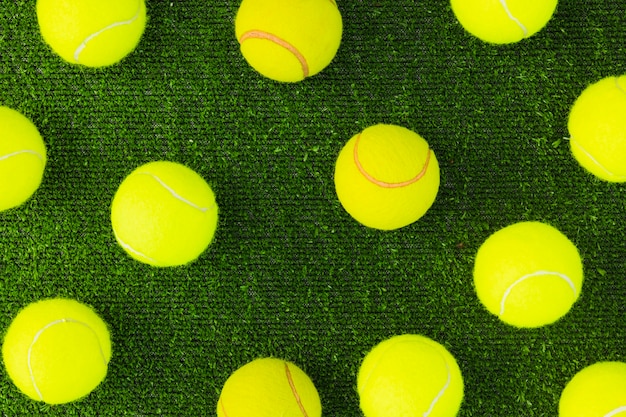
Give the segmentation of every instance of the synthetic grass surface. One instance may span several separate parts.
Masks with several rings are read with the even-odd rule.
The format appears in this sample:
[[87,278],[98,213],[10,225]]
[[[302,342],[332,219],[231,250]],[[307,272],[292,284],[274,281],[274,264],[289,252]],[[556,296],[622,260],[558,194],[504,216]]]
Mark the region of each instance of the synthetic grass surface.
[[[599,360],[626,360],[626,247],[625,240],[626,186],[598,181],[579,167],[568,150],[567,114],[574,100],[587,85],[609,75],[626,74],[626,13],[620,1],[562,1],[547,28],[531,38],[510,46],[489,46],[465,33],[445,1],[339,1],[344,23],[343,43],[333,63],[320,74],[297,84],[282,84],[260,77],[242,59],[233,31],[238,1],[148,1],[148,25],[138,49],[118,65],[98,70],[68,65],[53,54],[39,37],[34,1],[4,1],[0,7],[0,104],[19,110],[36,124],[48,147],[49,161],[41,189],[23,206],[0,214],[0,328],[5,329],[20,308],[40,298],[67,296],[92,305],[111,327],[114,353],[105,382],[86,399],[54,408],[32,401],[17,391],[4,372],[0,380],[0,409],[4,415],[214,416],[220,389],[231,372],[256,357],[274,356],[293,361],[309,374],[319,390],[325,416],[360,416],[355,379],[362,357],[377,343],[396,334],[419,333],[441,342],[456,357],[465,379],[465,398],[459,416],[556,416],[559,395],[568,380],[581,368]],[[570,313],[556,324],[533,330],[519,330],[503,324],[480,305],[472,286],[473,259],[480,244],[494,231],[521,220],[546,221],[565,233],[579,248],[586,269],[582,295]],[[140,164],[162,159],[183,163],[200,173],[213,187],[221,212],[215,242],[198,261],[181,268],[157,269],[131,260],[116,243],[109,222],[110,201],[123,178]],[[341,207],[334,193],[333,171],[336,154],[351,136],[375,123],[393,123],[418,131],[435,151],[441,167],[441,188],[433,208],[415,224],[390,233],[360,227]]]

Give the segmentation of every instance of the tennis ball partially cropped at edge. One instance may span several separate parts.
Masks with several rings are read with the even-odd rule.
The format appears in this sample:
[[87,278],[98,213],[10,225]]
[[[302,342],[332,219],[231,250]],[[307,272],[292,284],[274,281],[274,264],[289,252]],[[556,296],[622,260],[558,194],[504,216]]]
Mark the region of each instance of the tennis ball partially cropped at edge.
[[45,144],[38,130],[30,120],[19,112],[5,106],[0,106],[0,211],[8,210],[22,204],[32,196],[39,187],[42,181],[47,160],[47,154]]
[[451,7],[458,20],[467,32],[486,42],[496,44],[506,44],[518,42],[533,35],[541,30],[550,20],[557,6],[557,0],[451,0]]
[[235,21],[235,33],[243,55],[247,62],[259,73],[273,80],[284,82],[297,82],[318,73],[328,66],[335,56],[340,45],[342,33],[342,18],[334,0],[242,0]]
[[217,417],[224,417],[318,417],[322,417],[322,408],[319,395],[312,381],[306,373],[293,363],[276,358],[259,358],[244,365],[231,374],[223,386],[217,405]]
[[100,67],[112,65],[120,61],[136,48],[144,31],[146,23],[146,8],[144,0],[38,0],[36,5],[37,17],[41,34],[46,43],[60,56],[69,63],[80,64],[91,67]]
[[612,76],[604,78],[588,86],[575,101],[569,115],[568,126],[572,154],[582,167],[600,179],[611,182],[626,182],[626,74],[619,77]]
[[426,336],[411,334],[404,334],[389,338],[376,345],[365,357],[359,369],[357,380],[357,389],[360,399],[360,407],[366,417],[405,417],[409,416],[430,417],[455,417],[459,411],[463,400],[464,386],[462,375],[456,360],[444,346]]
[[559,403],[559,417],[622,417],[626,415],[626,363],[615,361],[604,361],[595,363],[579,371],[567,384],[561,395]]

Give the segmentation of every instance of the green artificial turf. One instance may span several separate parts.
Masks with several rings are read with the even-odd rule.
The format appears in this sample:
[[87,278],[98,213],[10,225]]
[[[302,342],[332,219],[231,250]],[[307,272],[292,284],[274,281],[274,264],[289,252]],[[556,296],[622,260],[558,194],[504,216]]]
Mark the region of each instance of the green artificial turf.
[[[583,367],[600,360],[626,360],[626,186],[599,181],[579,167],[569,152],[567,118],[572,103],[586,86],[604,77],[626,73],[624,4],[599,0],[562,1],[547,28],[531,38],[506,47],[485,44],[462,31],[447,2],[431,0],[337,1],[345,23],[341,47],[332,64],[321,73],[298,84],[282,84],[260,77],[242,58],[233,31],[238,1],[148,1],[148,27],[137,49],[118,65],[96,70],[67,64],[47,49],[38,32],[34,1],[9,0],[0,4],[0,104],[19,110],[35,123],[48,146],[49,158],[42,186],[26,204],[0,214],[0,329],[5,330],[19,309],[38,299],[57,296],[71,297],[92,305],[111,327],[114,353],[106,380],[87,399],[54,408],[29,400],[15,388],[2,368],[0,379],[0,414],[7,416],[214,416],[220,389],[231,372],[256,357],[274,356],[293,361],[309,374],[320,392],[324,416],[361,416],[355,379],[362,357],[377,343],[396,334],[419,333],[443,343],[457,359],[465,380],[465,396],[459,417],[556,416],[559,395],[568,380]],[[530,331],[506,326],[480,306],[472,286],[473,259],[480,244],[494,231],[523,219],[548,222],[566,234],[579,248],[586,272],[582,295],[568,316],[552,325]],[[220,208],[219,226],[213,244],[196,262],[184,267],[157,269],[133,260],[117,245],[110,226],[109,204],[120,181],[139,164],[162,159],[185,163],[212,185]],[[343,210],[334,193],[333,162],[345,141],[366,127],[380,122],[398,124],[420,133],[434,150],[441,168],[441,186],[435,204],[418,223],[385,233],[360,226]]]

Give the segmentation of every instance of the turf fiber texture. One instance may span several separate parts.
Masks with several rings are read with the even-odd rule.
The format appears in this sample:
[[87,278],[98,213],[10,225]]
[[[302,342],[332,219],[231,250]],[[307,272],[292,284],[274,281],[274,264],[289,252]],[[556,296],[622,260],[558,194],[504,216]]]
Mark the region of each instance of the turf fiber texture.
[[[319,390],[325,416],[360,417],[355,377],[364,354],[383,339],[408,332],[426,335],[445,345],[457,358],[465,379],[465,399],[459,416],[555,416],[561,389],[578,370],[598,360],[626,360],[626,246],[625,241],[626,185],[603,183],[584,171],[569,154],[567,116],[572,103],[587,85],[606,76],[626,73],[624,8],[618,1],[562,1],[548,27],[530,39],[508,46],[487,45],[465,33],[445,1],[424,0],[338,1],[344,22],[343,41],[335,61],[320,74],[297,84],[282,84],[260,77],[243,60],[233,30],[238,1],[208,2],[196,0],[147,2],[149,24],[138,48],[118,65],[96,70],[66,64],[45,46],[38,32],[34,2],[14,0],[0,6],[0,103],[21,111],[37,125],[49,149],[49,162],[41,189],[23,206],[0,214],[0,327],[5,330],[18,309],[33,301],[54,296],[71,297],[92,305],[112,328],[113,356],[106,380],[94,393],[79,402],[52,407],[31,401],[17,391],[3,371],[0,380],[0,414],[67,416],[214,415],[220,389],[232,370],[259,356],[277,356],[294,362],[309,374]],[[532,330],[518,330],[500,322],[480,305],[472,286],[473,259],[480,244],[497,229],[522,220],[546,221],[565,233],[580,249],[586,273],[581,297],[570,313],[554,325]],[[221,211],[214,244],[197,262],[183,268],[157,269],[131,260],[115,242],[109,219],[110,202],[121,179],[139,165],[159,158],[184,163],[198,172],[213,186]],[[375,123],[393,123],[418,131],[435,151],[441,167],[441,187],[435,204],[419,222],[395,232],[381,232],[359,226],[342,208],[335,195],[332,176],[335,159],[345,140]]]

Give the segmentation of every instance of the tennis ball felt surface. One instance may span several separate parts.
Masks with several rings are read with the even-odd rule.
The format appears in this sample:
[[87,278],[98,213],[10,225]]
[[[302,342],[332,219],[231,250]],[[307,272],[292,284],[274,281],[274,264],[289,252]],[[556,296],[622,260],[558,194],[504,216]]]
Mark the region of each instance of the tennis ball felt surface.
[[620,362],[599,362],[585,368],[576,374],[567,384],[562,393],[559,403],[559,417],[621,417],[626,416],[626,363]]
[[248,63],[261,74],[273,80],[284,82],[296,82],[318,73],[330,64],[340,45],[342,33],[342,18],[334,0],[243,0],[237,14],[235,24],[235,34],[240,44],[241,52]]
[[46,43],[60,56],[67,62],[93,67],[100,67],[112,65],[120,61],[136,48],[144,31],[146,23],[146,9],[144,0],[38,0],[36,5],[37,17],[41,34]]
[[568,129],[570,133],[570,145],[572,153],[581,166],[602,180],[613,182],[626,182],[626,75],[618,77],[607,77],[587,87],[577,99],[570,112],[568,123]]
[[392,337],[380,343],[367,354],[359,370],[357,378],[357,388],[360,399],[360,406],[365,417],[404,417],[408,416],[433,417],[456,417],[462,403],[464,387],[461,372],[455,359],[445,347],[429,338],[419,335],[406,334]]
[[383,230],[393,230],[409,225],[423,216],[433,203],[437,194],[440,180],[438,163],[434,153],[424,139],[416,133],[403,127],[384,124],[378,124],[367,128],[353,137],[345,144],[336,161],[334,179],[337,196],[343,207],[352,217],[365,226]]
[[2,349],[3,360],[8,374],[19,390],[32,399],[52,404],[67,403],[81,398],[89,394],[104,380],[111,357],[111,346],[110,335],[105,323],[90,307],[75,300],[57,298],[34,302],[20,311],[10,325],[4,338]]
[[566,236],[552,226],[538,222],[520,222],[501,229],[490,236],[480,247],[475,258],[474,275],[474,284],[478,297],[488,311],[497,316],[504,322],[517,327],[538,327],[555,322],[567,313],[579,297],[583,281],[583,269],[581,259],[576,247]]
[[248,363],[237,370],[230,376],[224,385],[217,406],[217,417],[272,417],[276,416],[287,417],[320,417],[322,413],[321,402],[317,391],[312,381],[302,370],[292,363],[274,358],[260,358]]
[[557,0],[451,0],[451,7],[461,25],[471,34],[488,43],[503,44],[518,42],[533,35],[542,29],[550,20],[557,6]]
[[17,111],[4,106],[0,106],[0,212],[20,205],[32,196],[41,184],[47,159],[45,144],[35,125],[27,118]]
[[218,208],[213,191],[201,176],[189,168],[181,164],[167,161],[158,161],[145,164],[134,170],[123,180],[114,197],[111,209],[111,220],[114,233],[118,242],[130,256],[142,262],[161,267],[184,265],[196,259],[210,244],[216,230],[218,218]]

